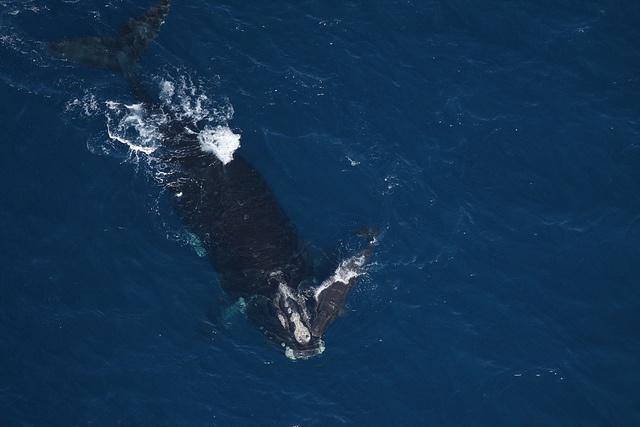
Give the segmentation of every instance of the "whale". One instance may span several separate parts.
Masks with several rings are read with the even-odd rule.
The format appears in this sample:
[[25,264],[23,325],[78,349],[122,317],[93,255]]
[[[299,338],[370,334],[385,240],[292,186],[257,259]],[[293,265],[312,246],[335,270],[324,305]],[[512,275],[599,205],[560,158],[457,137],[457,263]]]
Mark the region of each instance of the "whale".
[[[168,196],[184,227],[198,239],[219,279],[220,284],[230,301],[241,301],[248,319],[290,359],[305,359],[322,353],[325,348],[324,336],[329,327],[343,310],[351,290],[364,274],[378,240],[376,232],[368,230],[362,234],[361,248],[346,258],[333,261],[333,265],[321,271],[309,244],[301,239],[296,228],[280,205],[274,193],[258,170],[240,153],[234,153],[231,160],[218,158],[215,153],[203,149],[196,136],[199,130],[174,115],[163,127],[160,148],[154,153],[166,166]],[[140,16],[130,19],[115,35],[71,37],[49,43],[51,52],[59,59],[111,71],[123,75],[129,81],[134,96],[149,109],[162,109],[139,80],[139,60],[158,35],[171,9],[171,0],[161,0]]]

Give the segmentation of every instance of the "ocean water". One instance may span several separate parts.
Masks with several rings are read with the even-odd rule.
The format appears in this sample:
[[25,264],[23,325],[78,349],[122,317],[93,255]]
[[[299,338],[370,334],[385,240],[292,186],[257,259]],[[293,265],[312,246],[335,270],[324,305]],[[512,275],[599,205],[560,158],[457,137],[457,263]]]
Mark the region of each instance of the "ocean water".
[[239,311],[228,310],[223,327],[209,321],[224,298],[215,272],[164,198],[161,166],[150,160],[164,116],[141,112],[123,76],[66,62],[49,54],[48,43],[67,36],[109,34],[153,4],[153,0],[0,0],[0,407],[0,426],[635,426],[640,425],[640,32],[640,2],[620,0],[500,1],[443,0],[301,1],[176,0],[159,36],[144,55],[139,68],[145,87],[183,119],[208,123],[202,139],[228,157],[236,147],[262,173],[304,239],[330,251],[349,254],[355,229],[378,226],[384,232],[367,274],[350,295],[347,311],[327,332],[325,353],[312,359],[291,361],[264,339]]

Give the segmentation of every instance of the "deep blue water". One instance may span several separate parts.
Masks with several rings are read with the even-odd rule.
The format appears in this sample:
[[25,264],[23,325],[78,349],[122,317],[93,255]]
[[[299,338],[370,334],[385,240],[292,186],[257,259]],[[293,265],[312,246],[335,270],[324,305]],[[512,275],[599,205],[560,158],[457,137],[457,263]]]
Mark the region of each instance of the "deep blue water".
[[640,417],[640,2],[620,0],[500,1],[234,1],[176,0],[160,35],[139,64],[148,89],[158,95],[167,83],[177,89],[171,102],[241,135],[241,151],[262,172],[302,235],[316,246],[348,253],[355,228],[380,226],[385,232],[367,277],[350,296],[348,312],[329,329],[323,355],[306,361],[289,361],[238,313],[225,328],[214,328],[208,320],[222,296],[214,269],[197,253],[164,198],[152,164],[113,138],[113,131],[137,143],[150,121],[128,128],[126,104],[136,102],[122,76],[61,61],[48,53],[47,42],[71,35],[114,33],[129,17],[141,15],[154,1],[95,1],[0,0],[0,287],[0,426],[330,426],[334,425],[465,426],[638,426]]

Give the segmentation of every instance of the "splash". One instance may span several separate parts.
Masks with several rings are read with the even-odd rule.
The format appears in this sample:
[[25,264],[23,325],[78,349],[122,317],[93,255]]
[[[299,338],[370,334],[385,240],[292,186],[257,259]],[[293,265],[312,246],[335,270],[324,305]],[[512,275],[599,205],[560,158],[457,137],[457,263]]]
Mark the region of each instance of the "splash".
[[240,146],[240,135],[234,132],[228,127],[228,123],[232,118],[234,113],[233,108],[228,102],[222,105],[216,105],[202,90],[202,82],[195,83],[190,76],[182,75],[173,80],[159,79],[158,83],[160,91],[159,98],[163,104],[178,120],[192,124],[194,129],[198,129],[197,138],[203,151],[214,154],[224,165],[233,160],[233,155]]
[[86,91],[83,96],[67,102],[65,111],[88,117],[99,115],[104,115],[106,122],[106,139],[94,138],[87,143],[90,152],[126,158],[124,160],[138,164],[142,162],[154,166],[150,170],[160,182],[167,173],[154,154],[162,145],[165,134],[164,130],[170,121],[183,125],[186,132],[191,133],[203,151],[214,154],[224,165],[233,160],[235,151],[240,147],[240,135],[232,130],[228,125],[234,114],[233,108],[228,100],[214,101],[205,92],[206,82],[195,80],[183,72],[178,74],[174,71],[161,77],[154,77],[154,81],[157,85],[157,97],[159,101],[154,107],[143,104],[128,104],[114,99],[98,100],[99,95]]
[[[240,137],[227,126],[234,113],[233,107],[226,98],[217,99],[207,94],[216,83],[194,79],[184,70],[163,70],[162,75],[151,78],[155,85],[149,85],[150,97],[154,95],[158,101],[152,105],[126,102],[102,94],[99,87],[88,90],[68,101],[65,106],[65,113],[84,120],[103,120],[104,131],[91,137],[87,142],[87,147],[91,153],[117,158],[124,162],[133,164],[137,173],[141,173],[159,187],[159,192],[150,202],[150,209],[159,220],[158,225],[169,239],[179,244],[193,248],[199,256],[207,256],[202,244],[195,236],[185,232],[180,225],[164,220],[172,215],[170,210],[166,211],[163,195],[174,183],[176,176],[173,165],[164,161],[166,157],[159,152],[169,134],[167,128],[178,126],[191,135],[196,146],[216,156],[225,164],[233,160],[234,153],[240,147]],[[182,197],[181,193],[170,193],[175,197]]]
[[325,280],[315,289],[314,294],[315,299],[318,300],[320,294],[333,284],[337,282],[348,284],[353,279],[365,274],[365,270],[366,256],[363,254],[359,254],[343,260],[335,271],[334,274]]
[[227,164],[233,160],[233,154],[240,146],[240,135],[234,133],[230,128],[223,126],[218,126],[212,129],[207,127],[199,133],[198,138],[202,151],[213,153],[223,164]]
[[161,126],[166,123],[167,119],[163,114],[148,114],[143,104],[134,104],[128,105],[113,101],[106,101],[105,105],[107,109],[106,119],[107,133],[109,138],[113,141],[127,146],[130,151],[130,157],[138,159],[141,154],[148,155],[152,154],[159,147],[162,140]]

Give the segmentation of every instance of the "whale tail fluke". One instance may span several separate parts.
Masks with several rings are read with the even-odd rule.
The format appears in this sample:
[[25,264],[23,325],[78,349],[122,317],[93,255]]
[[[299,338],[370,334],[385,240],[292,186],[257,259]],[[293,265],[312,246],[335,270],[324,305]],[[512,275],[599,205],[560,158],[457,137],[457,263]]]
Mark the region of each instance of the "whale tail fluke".
[[61,57],[89,66],[109,69],[115,72],[120,72],[129,77],[134,74],[135,65],[151,42],[158,36],[161,27],[169,12],[171,0],[161,0],[149,9],[142,16],[130,19],[115,36],[89,36],[63,39],[50,44],[50,49]]

